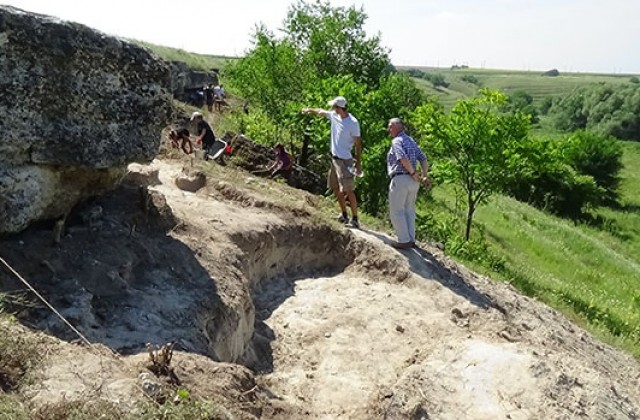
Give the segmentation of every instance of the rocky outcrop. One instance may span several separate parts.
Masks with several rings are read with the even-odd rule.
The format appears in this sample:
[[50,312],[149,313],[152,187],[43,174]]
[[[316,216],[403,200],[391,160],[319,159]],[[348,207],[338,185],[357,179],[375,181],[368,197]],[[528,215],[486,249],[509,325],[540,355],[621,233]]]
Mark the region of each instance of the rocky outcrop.
[[171,68],[171,88],[173,93],[176,97],[185,101],[185,96],[189,93],[189,89],[197,88],[200,89],[205,85],[214,84],[214,85],[218,84],[218,74],[214,71],[205,72],[203,71],[195,71],[183,62],[177,61],[170,62]]
[[124,174],[128,162],[152,160],[159,148],[161,129],[169,123],[172,115],[170,70],[167,65],[144,49],[76,23],[63,22],[53,18],[29,13],[6,6],[0,6],[0,234],[21,231],[32,221],[62,216],[81,199],[113,187]]

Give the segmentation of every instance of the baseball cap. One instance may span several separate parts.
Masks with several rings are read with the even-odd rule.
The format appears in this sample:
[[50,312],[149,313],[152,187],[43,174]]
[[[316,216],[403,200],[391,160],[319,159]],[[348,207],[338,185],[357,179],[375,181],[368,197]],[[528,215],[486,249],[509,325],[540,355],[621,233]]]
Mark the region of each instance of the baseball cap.
[[192,113],[190,120],[192,121],[197,117],[202,117],[202,113],[201,113],[197,111],[196,111]]
[[347,104],[347,103],[346,99],[342,96],[337,96],[332,100],[328,102],[329,105],[333,107],[333,106],[337,106],[341,108],[346,108]]

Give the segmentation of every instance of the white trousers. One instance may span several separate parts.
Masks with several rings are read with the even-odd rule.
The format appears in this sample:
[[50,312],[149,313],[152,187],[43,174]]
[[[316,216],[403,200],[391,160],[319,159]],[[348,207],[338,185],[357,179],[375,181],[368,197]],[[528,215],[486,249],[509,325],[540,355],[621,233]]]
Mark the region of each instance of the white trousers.
[[415,242],[415,222],[416,216],[415,205],[420,184],[408,175],[399,175],[392,178],[389,187],[389,202],[390,218],[396,234],[399,243]]

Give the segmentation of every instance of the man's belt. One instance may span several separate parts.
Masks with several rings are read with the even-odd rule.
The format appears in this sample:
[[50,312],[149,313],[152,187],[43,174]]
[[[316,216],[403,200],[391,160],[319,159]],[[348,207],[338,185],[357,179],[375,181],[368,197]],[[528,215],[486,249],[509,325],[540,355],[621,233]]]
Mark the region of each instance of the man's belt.
[[390,179],[392,179],[397,176],[402,175],[410,175],[409,173],[405,172],[397,172],[390,175]]

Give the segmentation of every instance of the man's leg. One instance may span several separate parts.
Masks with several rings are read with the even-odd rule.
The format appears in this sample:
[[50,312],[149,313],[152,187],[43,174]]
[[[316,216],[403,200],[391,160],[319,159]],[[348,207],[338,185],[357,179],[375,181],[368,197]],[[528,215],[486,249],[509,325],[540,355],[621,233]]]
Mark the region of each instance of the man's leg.
[[342,214],[346,214],[347,210],[346,205],[345,194],[341,192],[339,188],[334,188],[333,191],[337,198]]
[[337,198],[342,214],[342,218],[346,219],[346,206],[344,193],[341,192],[335,165],[333,160],[331,166],[327,179],[327,185],[333,192]]
[[410,242],[415,243],[416,238],[415,234],[416,206],[417,195],[419,190],[420,184],[414,181],[412,185],[411,183],[408,188],[406,201],[405,206],[405,214],[408,232],[410,238]]
[[345,193],[349,201],[350,206],[351,210],[352,216],[353,217],[357,219],[358,215],[357,208],[357,201],[355,193],[353,190],[352,190]]
[[389,209],[391,222],[395,230],[398,242],[403,244],[411,242],[411,237],[409,233],[409,229],[407,223],[407,216],[405,208],[405,204],[407,200],[407,190],[405,180],[402,178],[406,178],[410,181],[413,181],[408,177],[402,176],[398,176],[391,180],[389,188]]

